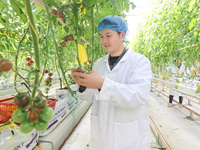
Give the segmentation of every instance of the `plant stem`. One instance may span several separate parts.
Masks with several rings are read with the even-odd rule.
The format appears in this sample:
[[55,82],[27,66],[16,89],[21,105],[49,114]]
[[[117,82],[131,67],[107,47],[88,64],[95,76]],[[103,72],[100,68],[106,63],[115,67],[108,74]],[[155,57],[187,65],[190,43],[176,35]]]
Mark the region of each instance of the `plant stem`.
[[46,55],[45,59],[44,64],[43,72],[39,82],[39,87],[40,85],[42,80],[44,76],[44,71],[46,68],[47,61],[48,55],[48,43],[49,29],[50,27],[48,23],[48,26],[46,36]]
[[17,51],[15,58],[15,70],[14,83],[14,87],[17,93],[19,93],[19,91],[18,91],[16,86],[16,82],[18,71],[17,62],[19,54],[19,52],[21,45],[25,38],[27,33],[28,33],[29,29],[29,25],[28,28],[27,28],[25,33],[21,40],[20,41],[18,46]]
[[[80,67],[81,68],[82,68],[79,56],[78,45],[78,11],[74,11],[75,19],[75,31],[76,37],[77,37],[75,41],[76,45],[76,49],[77,55],[76,57],[79,65]],[[73,0],[74,6],[75,7],[77,7],[76,4],[75,0]],[[77,9],[79,8],[75,9],[73,10],[79,10]]]
[[59,65],[63,76],[65,80],[67,86],[71,94],[73,94],[73,92],[70,87],[66,78],[62,65],[61,61],[59,57],[57,44],[55,38],[52,26],[50,16],[50,14],[47,6],[46,3],[44,3],[46,11],[48,15],[49,22],[51,31],[53,38],[54,44],[56,49],[56,53],[58,58]]
[[[30,0],[24,0],[24,2],[26,10],[27,16],[28,14],[29,21],[31,28],[31,32],[33,40],[34,51],[35,57],[34,56],[35,66],[38,71],[39,69],[40,71],[40,59],[39,50],[38,43],[39,39],[38,41],[38,36],[36,32],[36,29],[33,16],[31,4]],[[32,97],[34,97],[37,90],[39,86],[39,73],[41,72],[37,72],[35,73],[34,86],[32,92]]]
[[94,18],[93,7],[91,8],[92,18],[92,56],[91,67],[91,71],[92,69],[94,58]]

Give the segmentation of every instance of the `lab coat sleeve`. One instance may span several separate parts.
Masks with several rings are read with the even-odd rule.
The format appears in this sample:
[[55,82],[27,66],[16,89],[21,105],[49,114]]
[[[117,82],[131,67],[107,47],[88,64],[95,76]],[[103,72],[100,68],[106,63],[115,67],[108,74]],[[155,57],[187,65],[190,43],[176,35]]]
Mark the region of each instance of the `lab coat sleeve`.
[[93,102],[94,93],[93,95],[94,91],[94,89],[88,89],[87,87],[85,91],[81,93],[77,90],[77,92],[76,92],[79,98],[82,100]]
[[112,80],[107,77],[106,76],[102,87],[98,97],[97,96],[97,100],[103,101],[107,101],[116,105],[121,106],[119,107],[133,108],[137,107],[141,105],[148,105],[148,101],[149,97],[151,80],[152,76],[151,67],[149,60],[145,57],[142,57],[142,59],[140,59],[136,65],[136,67],[132,70],[131,75],[131,76],[128,81],[128,84],[119,83]]

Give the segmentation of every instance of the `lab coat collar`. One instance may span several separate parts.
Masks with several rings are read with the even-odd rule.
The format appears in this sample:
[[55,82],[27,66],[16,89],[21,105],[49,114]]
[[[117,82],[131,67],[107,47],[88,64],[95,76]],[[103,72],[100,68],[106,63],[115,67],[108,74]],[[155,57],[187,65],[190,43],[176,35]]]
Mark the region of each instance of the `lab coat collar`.
[[[121,62],[125,61],[130,54],[131,52],[128,48],[127,51],[121,59],[120,62]],[[109,54],[107,54],[104,59],[104,62],[107,63],[108,63]]]
[[[120,60],[118,63],[113,69],[114,70],[118,69],[121,63],[127,60],[127,59],[130,55],[131,54],[131,50],[127,49],[127,51],[124,55]],[[104,58],[104,62],[106,63],[106,66],[109,71],[111,71],[109,65],[108,61],[109,55],[108,53]]]

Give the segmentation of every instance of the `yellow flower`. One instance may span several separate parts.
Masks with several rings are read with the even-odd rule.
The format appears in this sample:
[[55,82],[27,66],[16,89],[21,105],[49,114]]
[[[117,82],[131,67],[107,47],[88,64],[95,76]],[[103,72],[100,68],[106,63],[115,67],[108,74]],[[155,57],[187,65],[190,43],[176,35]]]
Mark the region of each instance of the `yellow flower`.
[[184,78],[182,78],[182,81],[184,81]]
[[177,69],[177,72],[179,72],[179,69]]
[[157,83],[159,81],[157,80],[154,82]]
[[165,71],[163,75],[164,75],[165,78],[166,74]]

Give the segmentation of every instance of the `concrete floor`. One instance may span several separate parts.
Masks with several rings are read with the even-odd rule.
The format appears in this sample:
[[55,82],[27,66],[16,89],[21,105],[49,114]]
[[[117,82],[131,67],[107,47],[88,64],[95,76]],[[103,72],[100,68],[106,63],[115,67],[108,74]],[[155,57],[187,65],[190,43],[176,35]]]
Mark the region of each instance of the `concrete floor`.
[[[149,111],[150,115],[161,132],[166,140],[169,144],[172,150],[196,150],[200,149],[200,118],[194,116],[194,121],[188,119],[189,111],[183,108],[179,108],[176,104],[172,107],[167,107],[167,104],[168,98],[167,98],[163,96],[157,96],[156,93],[151,92],[149,102]],[[90,113],[91,109],[90,109],[85,116],[81,122],[75,130],[71,136],[62,148],[61,150],[90,150]],[[153,150],[160,149],[157,144],[157,134],[152,131],[151,134],[151,150]]]

